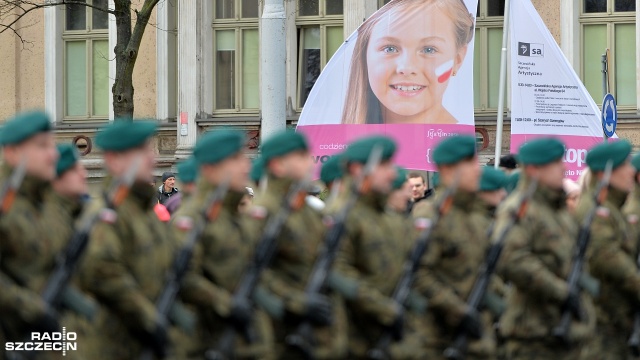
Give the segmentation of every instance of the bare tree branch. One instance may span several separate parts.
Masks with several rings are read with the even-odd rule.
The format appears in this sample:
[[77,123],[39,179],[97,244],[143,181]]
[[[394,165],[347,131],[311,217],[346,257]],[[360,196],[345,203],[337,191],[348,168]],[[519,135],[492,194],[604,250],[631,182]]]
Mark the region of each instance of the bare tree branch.
[[[2,0],[0,3],[0,22],[2,26],[0,30],[0,34],[11,29],[15,34],[18,30],[13,27],[24,17],[32,11],[54,6],[71,5],[78,5],[88,7],[111,14],[116,15],[116,11],[110,9],[97,6],[78,0],[68,0],[46,1],[40,2],[25,0]],[[4,23],[5,18],[11,17],[11,16],[15,17],[8,23]],[[15,12],[19,9],[18,13]]]

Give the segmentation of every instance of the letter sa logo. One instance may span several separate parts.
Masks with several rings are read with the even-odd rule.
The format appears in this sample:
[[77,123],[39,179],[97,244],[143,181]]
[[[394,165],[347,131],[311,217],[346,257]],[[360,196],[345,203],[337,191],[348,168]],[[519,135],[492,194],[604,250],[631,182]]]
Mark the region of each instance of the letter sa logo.
[[544,57],[544,44],[518,42],[518,56],[537,57]]

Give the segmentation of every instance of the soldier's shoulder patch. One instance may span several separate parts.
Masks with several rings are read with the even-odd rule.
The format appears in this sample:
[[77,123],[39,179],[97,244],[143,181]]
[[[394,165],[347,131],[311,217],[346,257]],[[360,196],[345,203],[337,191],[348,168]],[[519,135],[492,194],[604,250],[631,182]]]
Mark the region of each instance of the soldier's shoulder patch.
[[599,206],[596,210],[596,215],[599,217],[604,218],[608,218],[610,214],[610,210],[607,208],[603,206]]
[[627,220],[630,224],[634,224],[638,223],[639,218],[638,215],[634,214],[630,214],[627,216]]
[[190,230],[193,226],[193,220],[191,217],[185,216],[181,216],[177,218],[176,218],[174,222],[175,225],[179,230],[186,231]]
[[414,219],[414,226],[417,230],[422,231],[428,229],[432,224],[432,220],[428,218],[422,217]]
[[268,214],[268,211],[266,207],[257,205],[253,205],[249,210],[248,213],[252,218],[261,220],[266,218]]

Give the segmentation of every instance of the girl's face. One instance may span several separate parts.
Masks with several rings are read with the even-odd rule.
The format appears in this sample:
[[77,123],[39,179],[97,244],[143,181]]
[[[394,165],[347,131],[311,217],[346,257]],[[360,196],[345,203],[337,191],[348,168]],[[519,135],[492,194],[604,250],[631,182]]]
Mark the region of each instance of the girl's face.
[[458,70],[466,53],[466,46],[457,50],[453,20],[435,6],[421,7],[393,10],[383,17],[374,25],[366,53],[370,87],[385,109],[401,116],[411,116],[422,115],[430,109],[441,106],[442,97],[452,73]]

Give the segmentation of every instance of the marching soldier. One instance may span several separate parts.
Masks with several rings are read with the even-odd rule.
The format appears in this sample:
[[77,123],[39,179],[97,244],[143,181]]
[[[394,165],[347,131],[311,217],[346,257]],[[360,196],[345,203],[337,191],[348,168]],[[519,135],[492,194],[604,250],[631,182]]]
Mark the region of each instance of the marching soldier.
[[88,248],[80,273],[83,286],[99,301],[105,310],[100,312],[94,322],[97,339],[94,351],[96,358],[113,359],[131,359],[140,357],[144,349],[151,349],[158,359],[167,355],[168,333],[169,329],[168,320],[158,316],[154,301],[161,291],[165,277],[171,266],[176,247],[167,226],[159,221],[153,210],[156,189],[149,186],[155,162],[155,154],[150,140],[156,131],[155,123],[144,121],[118,121],[99,130],[96,136],[96,143],[104,152],[104,163],[109,175],[105,180],[105,190],[118,177],[122,177],[135,169],[135,179],[126,198],[115,210],[116,218],[109,223],[100,221],[92,231]]
[[403,167],[396,167],[396,177],[392,184],[392,190],[387,201],[387,208],[390,213],[396,214],[401,216],[401,218],[408,218],[410,214],[409,210],[412,193],[412,189],[407,177],[408,173]]
[[483,215],[486,221],[486,228],[489,229],[494,220],[498,205],[506,198],[507,194],[505,187],[507,185],[508,179],[507,175],[501,171],[489,166],[483,167],[479,185],[479,190],[477,195],[476,210]]
[[402,272],[404,262],[412,245],[412,229],[403,222],[385,212],[388,196],[397,175],[395,168],[391,160],[396,150],[396,143],[389,138],[381,136],[373,136],[353,142],[341,156],[345,173],[343,181],[344,189],[349,189],[352,183],[361,176],[372,151],[376,149],[381,149],[381,161],[373,170],[369,176],[369,192],[361,195],[347,218],[345,234],[341,241],[341,250],[336,261],[335,268],[329,279],[329,285],[345,297],[349,311],[349,344],[350,358],[365,358],[369,350],[375,347],[383,332],[390,331],[396,341],[403,341],[385,349],[393,359],[424,358],[420,352],[422,348],[422,339],[416,331],[415,314],[405,316],[404,305],[397,302],[390,297]]
[[[308,321],[314,325],[313,335],[316,343],[313,356],[318,359],[338,359],[346,356],[346,319],[341,299],[335,295],[305,294],[304,289],[315,261],[321,249],[325,228],[318,213],[305,204],[299,209],[295,209],[288,218],[278,238],[278,246],[269,271],[264,277],[264,286],[281,300],[282,305],[271,310],[266,309],[274,319],[275,336],[277,348],[276,353],[279,357],[296,358],[291,350],[284,347],[286,336],[294,333],[301,322]],[[295,182],[302,181],[310,174],[312,163],[307,142],[302,134],[291,132],[282,132],[266,140],[261,147],[262,158],[256,163],[262,165],[266,176],[266,184],[259,184],[266,189],[256,196],[253,208],[249,212],[256,218],[252,221],[257,226],[255,238],[259,237],[269,216],[278,212],[283,200]]]
[[[530,187],[533,180],[537,181],[537,186],[530,200],[524,217],[512,227],[505,239],[503,252],[499,264],[499,271],[503,279],[513,284],[512,292],[507,300],[507,308],[500,321],[500,331],[506,342],[506,359],[580,359],[582,349],[593,335],[596,320],[591,297],[584,292],[571,293],[566,281],[572,265],[572,256],[575,251],[578,232],[577,225],[567,210],[563,188],[563,180],[565,169],[562,159],[564,152],[564,144],[556,139],[544,138],[529,142],[521,147],[518,155],[522,168],[521,177],[517,188],[499,209],[493,239],[510,221],[512,214],[518,212],[518,203]],[[559,323],[564,310],[583,313],[582,321],[573,318],[569,332],[569,344],[564,344],[553,336],[553,330]]]
[[[216,344],[221,333],[225,328],[224,323],[243,327],[251,322],[258,335],[254,344],[248,344],[239,336],[234,354],[236,358],[267,358],[273,355],[272,329],[268,317],[263,312],[255,311],[241,303],[234,303],[232,295],[244,271],[252,257],[255,246],[249,236],[245,217],[239,213],[238,206],[246,191],[250,163],[243,151],[245,140],[242,133],[228,130],[209,132],[199,140],[194,149],[195,160],[199,165],[200,179],[197,185],[198,196],[192,197],[175,215],[175,223],[178,228],[186,221],[194,221],[201,215],[207,199],[219,186],[228,183],[228,189],[217,217],[213,222],[208,222],[196,247],[190,272],[185,279],[182,288],[182,298],[198,308],[198,338],[194,358],[202,358],[206,351]],[[178,237],[184,238],[186,232],[178,230]]]
[[628,210],[628,216],[624,216],[621,209],[634,186],[634,178],[635,170],[628,159],[631,151],[630,143],[623,140],[595,146],[587,155],[586,160],[592,175],[587,193],[582,195],[578,206],[577,215],[582,222],[588,211],[595,206],[593,198],[596,184],[603,176],[606,164],[611,161],[613,166],[606,201],[596,210],[596,215],[591,225],[591,242],[588,250],[589,264],[592,275],[600,281],[601,288],[600,295],[596,300],[598,327],[595,350],[591,350],[596,359],[628,359],[629,351],[626,343],[633,327],[633,316],[640,302],[640,276],[636,264],[638,253],[638,238],[633,226],[626,221],[627,217],[631,217],[632,222],[637,222],[637,217],[630,216],[633,210]]
[[51,181],[55,178],[58,155],[49,117],[44,113],[36,111],[22,113],[7,121],[0,131],[0,141],[4,163],[0,170],[2,182],[6,182],[11,174],[23,167],[26,173],[17,191],[13,204],[0,218],[0,307],[0,324],[8,341],[20,341],[31,332],[56,332],[60,330],[54,309],[49,308],[39,294],[55,261],[55,255],[63,248],[64,243],[56,242],[50,235],[51,229],[47,228],[43,220],[43,203]]
[[631,160],[631,163],[634,168],[636,173],[634,178],[635,182],[634,190],[631,193],[627,199],[623,208],[623,212],[626,216],[628,223],[632,225],[636,233],[640,235],[640,154],[636,154]]
[[[428,299],[429,307],[426,317],[426,358],[435,359],[442,359],[444,350],[448,347],[456,334],[464,332],[473,339],[468,345],[467,359],[491,359],[495,357],[496,349],[495,337],[492,330],[492,315],[487,311],[479,312],[467,305],[467,298],[476,279],[477,270],[484,260],[489,243],[485,221],[482,217],[472,211],[479,185],[480,169],[476,153],[476,140],[471,136],[455,136],[444,140],[434,150],[433,157],[439,171],[441,187],[453,188],[452,203],[450,210],[441,216],[439,222],[434,226],[429,248],[422,261],[420,274],[416,280],[415,288]],[[414,218],[433,218],[438,210],[437,206],[445,192],[440,190],[436,195],[435,202],[422,202],[416,205],[413,211]]]
[[[84,197],[88,195],[87,171],[79,160],[80,156],[75,146],[71,144],[57,145],[59,156],[56,168],[56,177],[52,182],[52,189],[46,199],[44,211],[44,220],[49,231],[51,238],[57,243],[68,244],[74,235],[76,224],[84,209]],[[67,286],[63,298],[67,299],[67,305],[72,304],[75,311],[66,311],[61,314],[60,323],[69,331],[75,332],[79,338],[75,341],[80,345],[77,350],[67,354],[79,359],[93,358],[93,354],[86,350],[91,350],[91,333],[93,329],[91,321],[98,312],[98,306],[87,294],[81,293],[78,287],[73,282]]]

